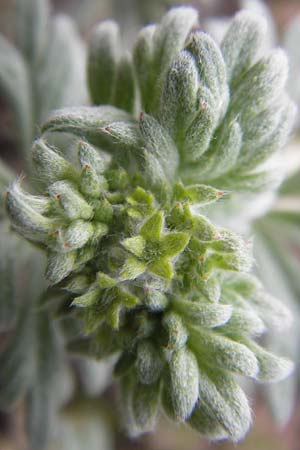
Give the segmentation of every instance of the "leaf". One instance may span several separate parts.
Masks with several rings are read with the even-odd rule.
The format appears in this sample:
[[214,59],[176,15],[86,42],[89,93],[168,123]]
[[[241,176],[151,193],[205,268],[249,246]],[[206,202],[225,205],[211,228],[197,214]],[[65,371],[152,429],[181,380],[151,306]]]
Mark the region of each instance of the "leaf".
[[36,67],[40,61],[48,38],[49,27],[49,4],[47,0],[17,0],[16,3],[16,12],[15,12],[17,20],[16,25],[16,40],[18,46],[22,52],[24,57],[32,68]]
[[162,370],[163,366],[163,362],[160,355],[158,350],[153,343],[149,340],[143,340],[138,344],[136,365],[137,377],[140,383],[150,385],[155,383],[159,380]]
[[[179,158],[177,148],[165,129],[151,116],[142,113],[140,117],[140,130],[145,142],[145,152],[150,154],[162,168],[165,179],[172,183],[179,163]],[[162,179],[162,184],[165,182]]]
[[21,142],[22,148],[29,146],[32,139],[33,127],[33,117],[32,104],[30,94],[30,82],[26,64],[21,55],[4,37],[0,35],[0,90],[1,94],[13,111],[15,125],[17,129],[17,135]]
[[228,103],[229,95],[227,83],[226,70],[225,63],[221,52],[218,46],[210,36],[203,32],[196,32],[192,35],[186,49],[193,55],[198,69],[200,87],[209,90],[211,97],[211,103],[209,106],[214,109],[214,123],[216,124],[225,111]]
[[[12,302],[10,306],[14,308],[15,312],[15,326],[1,350],[0,357],[1,366],[0,383],[0,402],[1,408],[6,410],[11,408],[26,392],[31,383],[35,366],[35,357],[34,352],[35,334],[34,332],[36,317],[34,310],[45,287],[43,275],[44,266],[44,262],[39,252],[33,251],[32,247],[22,241],[13,243],[18,254],[18,258],[15,262],[15,270],[9,274],[12,280],[6,280],[6,283],[14,283],[16,291],[18,303],[14,302],[14,298],[10,294],[7,300]],[[1,229],[2,240],[5,236],[3,229]],[[5,318],[1,315],[1,319]]]
[[37,119],[41,122],[48,119],[50,112],[55,109],[62,107],[68,107],[87,103],[87,94],[85,86],[85,48],[74,23],[68,16],[62,15],[57,15],[51,22],[49,29],[49,39],[43,49],[44,56],[37,72],[36,89],[35,93],[36,97]]
[[119,108],[129,112],[130,113],[134,113],[135,101],[135,84],[133,68],[132,61],[129,53],[120,60],[118,65],[117,72],[116,85],[113,99],[111,103],[112,104]]
[[191,416],[188,420],[188,424],[194,429],[207,439],[215,441],[222,440],[228,438],[228,434],[226,430],[220,424],[215,416],[207,406],[203,402],[199,401],[194,410]]
[[220,130],[216,134],[214,142],[212,142],[210,149],[203,155],[199,163],[199,180],[209,180],[214,179],[227,173],[235,167],[242,147],[243,140],[243,136],[241,128],[238,122],[234,120],[228,124],[225,119]]
[[49,182],[52,183],[55,181],[68,179],[73,180],[78,180],[78,176],[71,164],[64,158],[59,154],[57,150],[49,146],[46,141],[42,138],[41,138],[34,141],[30,153],[32,166],[37,175],[41,179],[38,181],[47,186]]
[[217,420],[221,427],[225,429],[233,442],[237,442],[243,438],[247,432],[251,424],[251,411],[245,394],[231,376],[222,371],[207,371],[199,368],[199,394],[200,400],[199,405],[204,404],[213,416],[214,420]]
[[146,432],[153,431],[155,427],[157,420],[158,411],[159,403],[159,396],[160,388],[159,383],[147,385],[138,383],[133,387],[132,400],[132,409],[134,420],[139,432]]
[[168,395],[170,396],[172,412],[173,418],[178,422],[184,421],[191,415],[195,405],[197,403],[199,394],[199,374],[197,361],[193,353],[185,347],[173,353],[172,357],[169,364],[169,376],[165,377],[164,388],[162,389],[169,391]]
[[227,73],[228,79],[231,84],[235,84],[245,71],[251,67],[257,58],[266,34],[266,22],[264,18],[247,11],[240,11],[234,18],[223,40],[221,49],[226,63]]
[[76,134],[82,137],[95,137],[101,128],[108,126],[112,122],[114,122],[130,120],[130,116],[125,112],[112,106],[98,106],[91,107],[83,106],[81,107],[70,107],[54,111],[47,122],[43,125],[42,130],[44,132],[52,131],[59,132],[67,132]]
[[49,252],[48,256],[48,260],[46,272],[46,277],[52,284],[56,284],[61,281],[69,275],[74,269],[75,264],[76,260],[76,252],[61,253],[53,252]]
[[217,327],[223,325],[229,321],[232,314],[232,305],[210,304],[203,303],[200,301],[190,301],[180,300],[174,301],[173,299],[173,303],[177,311],[189,321],[192,323],[196,321],[199,326],[210,328]]
[[198,72],[194,58],[184,49],[175,58],[167,74],[165,83],[162,92],[160,102],[159,121],[168,131],[170,135],[174,140],[182,153],[185,150],[181,146],[186,130],[193,119],[197,111]]
[[115,22],[107,20],[99,24],[94,30],[92,34],[89,46],[88,67],[87,66],[89,87],[92,100],[95,105],[108,104],[114,104],[113,99],[117,79],[118,61],[120,50],[120,42],[119,27]]
[[186,328],[180,315],[172,311],[169,311],[164,314],[162,321],[162,325],[166,332],[166,341],[165,348],[171,352],[179,349],[185,346],[188,338],[188,332]]
[[35,332],[36,334],[35,341],[36,361],[35,366],[35,370],[33,374],[31,388],[26,396],[26,408],[27,412],[26,419],[26,426],[29,438],[29,445],[32,450],[39,450],[46,447],[49,440],[53,435],[54,431],[55,417],[59,407],[62,403],[65,393],[62,389],[62,374],[60,364],[63,362],[60,360],[61,356],[60,344],[55,326],[52,320],[46,312],[38,313]]
[[259,369],[257,360],[253,352],[248,349],[245,345],[234,341],[213,331],[193,327],[191,331],[191,346],[200,362],[203,361],[207,364],[212,367],[218,368],[254,378],[256,377]]
[[147,88],[154,93],[151,111],[146,112],[156,112],[157,104],[161,93],[161,87],[162,81],[174,58],[183,48],[186,40],[193,27],[197,24],[198,18],[198,12],[193,8],[184,6],[171,9],[163,18],[160,25],[157,26],[153,37],[153,47],[152,78]]
[[[272,294],[283,301],[285,306],[289,308],[295,318],[299,316],[298,295],[298,276],[290,278],[291,273],[286,262],[291,261],[292,255],[289,251],[289,247],[279,246],[280,239],[283,232],[287,232],[285,223],[284,227],[280,221],[275,227],[276,221],[272,223],[268,217],[255,222],[256,244],[254,249],[260,276],[266,288]],[[297,361],[299,353],[299,337],[298,323],[297,319],[288,330],[285,326],[290,322],[286,314],[286,307],[281,314],[278,301],[273,301],[273,295],[265,305],[268,311],[264,315],[266,321],[271,328],[265,339],[267,348],[278,354],[282,354],[289,358],[293,361]],[[269,386],[264,388],[264,393],[270,406],[271,412],[277,423],[283,425],[287,423],[294,410],[297,387],[297,380],[295,376],[291,376],[278,384]],[[284,339],[281,331],[279,330],[284,328]]]
[[153,39],[157,25],[149,25],[143,28],[142,28],[137,37],[133,51],[133,58],[134,68],[137,78],[137,80],[141,94],[141,102],[143,107],[146,111],[150,111],[151,107],[151,103],[153,99],[151,93],[152,95],[151,87],[153,80],[152,62],[154,53],[154,44]]
[[294,364],[289,360],[285,358],[279,357],[261,347],[253,342],[247,341],[245,343],[255,354],[257,358],[259,365],[259,372],[257,378],[260,381],[264,383],[268,382],[275,383],[283,380],[289,376],[293,372]]

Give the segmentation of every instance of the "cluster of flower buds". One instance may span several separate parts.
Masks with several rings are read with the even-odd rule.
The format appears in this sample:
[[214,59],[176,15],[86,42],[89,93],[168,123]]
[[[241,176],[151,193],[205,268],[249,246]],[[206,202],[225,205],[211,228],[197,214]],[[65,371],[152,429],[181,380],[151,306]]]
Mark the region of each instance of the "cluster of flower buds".
[[[109,21],[100,25],[92,38],[88,71],[92,99],[96,104],[111,103],[104,106],[73,108],[56,112],[42,128],[43,133],[64,132],[80,137],[76,151],[69,160],[42,137],[32,145],[31,164],[38,187],[35,195],[24,192],[18,180],[7,192],[7,208],[15,230],[48,252],[47,278],[72,294],[71,310],[83,324],[80,338],[69,343],[70,350],[84,349],[88,354],[97,358],[119,354],[114,373],[120,379],[121,395],[129,432],[134,435],[153,429],[160,404],[168,417],[177,422],[187,422],[208,438],[240,440],[247,431],[252,420],[248,400],[234,377],[237,373],[263,382],[283,379],[292,370],[292,363],[266,351],[254,341],[271,326],[288,324],[290,315],[280,303],[266,294],[258,281],[248,273],[252,265],[251,245],[234,233],[213,224],[205,215],[205,206],[225,197],[228,188],[254,190],[265,184],[267,172],[259,168],[287,137],[294,108],[284,94],[286,63],[281,50],[258,59],[262,30],[261,21],[243,13],[235,18],[225,37],[221,48],[205,33],[192,30],[197,22],[197,14],[191,7],[170,10],[160,25],[147,27],[139,33],[132,60],[119,55],[117,26]],[[135,109],[146,111],[134,118]],[[132,100],[137,91],[140,103]]]

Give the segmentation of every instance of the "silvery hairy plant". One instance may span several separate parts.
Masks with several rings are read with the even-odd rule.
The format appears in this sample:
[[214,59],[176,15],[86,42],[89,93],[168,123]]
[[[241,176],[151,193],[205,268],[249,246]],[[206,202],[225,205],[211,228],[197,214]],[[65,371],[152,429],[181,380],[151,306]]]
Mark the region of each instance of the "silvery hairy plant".
[[[68,293],[61,301],[59,310],[76,324],[76,333],[66,342],[70,351],[82,352],[98,359],[114,354],[116,358],[114,372],[119,381],[122,408],[129,434],[135,435],[154,429],[159,408],[174,422],[188,424],[210,439],[241,440],[251,424],[251,407],[235,376],[240,375],[262,382],[274,382],[284,378],[293,370],[291,362],[264,349],[257,340],[272,326],[282,329],[290,323],[290,314],[279,301],[266,293],[261,283],[250,273],[253,263],[251,244],[235,233],[212,222],[206,215],[206,206],[218,202],[224,202],[231,192],[258,191],[275,182],[276,178],[266,163],[286,143],[293,120],[295,109],[285,92],[287,62],[284,54],[279,48],[263,55],[261,50],[265,28],[263,20],[243,11],[233,19],[220,47],[208,34],[199,31],[197,14],[194,9],[182,7],[170,10],[158,25],[150,25],[140,31],[131,55],[123,51],[117,25],[109,20],[97,26],[91,38],[87,71],[90,94],[94,106],[71,108],[55,111],[42,127],[42,134],[33,144],[30,154],[30,162],[35,184],[35,191],[25,192],[19,179],[8,188],[6,203],[14,230],[47,253],[46,276],[50,284]],[[67,133],[78,137],[77,146],[58,150],[49,143],[54,133]]]

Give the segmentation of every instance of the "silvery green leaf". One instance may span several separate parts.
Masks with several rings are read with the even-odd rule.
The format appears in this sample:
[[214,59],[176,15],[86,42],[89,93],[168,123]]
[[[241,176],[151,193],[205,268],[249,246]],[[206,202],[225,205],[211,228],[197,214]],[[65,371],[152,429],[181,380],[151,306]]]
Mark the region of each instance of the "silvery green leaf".
[[160,101],[160,109],[159,118],[160,122],[168,131],[170,135],[180,148],[180,144],[184,138],[184,134],[196,113],[197,109],[198,74],[195,60],[186,50],[182,50],[175,58],[166,76],[165,84],[162,93]]
[[[97,143],[97,138],[100,130],[102,129],[104,134],[106,127],[115,122],[131,121],[130,115],[126,112],[112,106],[83,107],[71,107],[58,110],[53,112],[47,122],[43,125],[42,130],[44,132],[64,132],[77,135],[88,140],[95,140]],[[109,129],[106,132],[109,138]]]
[[192,351],[185,347],[184,347],[174,352],[169,363],[169,368],[168,375],[165,379],[165,383],[163,389],[167,391],[170,397],[172,413],[172,418],[178,422],[184,421],[191,415],[195,405],[197,403],[199,394],[199,380],[198,363]]
[[178,7],[170,10],[163,18],[161,22],[156,28],[153,38],[153,57],[151,70],[152,72],[152,78],[148,87],[148,89],[154,89],[154,93],[152,103],[153,112],[157,110],[161,89],[161,84],[164,79],[165,75],[171,64],[173,59],[184,46],[186,40],[193,27],[197,24],[198,18],[198,13],[194,8],[188,7]]
[[16,234],[11,233],[9,229],[6,221],[1,221],[0,228],[1,239],[0,244],[0,280],[2,288],[0,294],[0,331],[4,332],[10,329],[15,323],[18,312],[17,310],[18,288],[16,281],[19,271],[21,265],[20,258],[17,259],[13,256],[21,253],[23,244],[19,239]]
[[16,37],[17,45],[21,50],[25,58],[28,62],[30,66],[35,67],[40,61],[44,51],[48,37],[49,27],[49,5],[48,0],[16,0],[16,9],[15,13],[17,18],[16,25]]
[[0,90],[1,94],[13,111],[15,125],[17,129],[17,134],[23,148],[26,148],[29,144],[32,138],[33,124],[33,114],[32,107],[33,107],[30,95],[30,83],[29,76],[25,61],[22,56],[4,37],[0,35]]
[[[283,299],[293,313],[294,322],[288,330],[285,325],[289,325],[291,317],[286,315],[286,309],[281,314],[279,304],[270,299],[266,306],[268,313],[264,315],[270,328],[270,332],[266,336],[265,340],[268,348],[278,354],[282,354],[294,361],[297,361],[299,353],[299,327],[297,317],[299,317],[298,296],[298,280],[295,276],[293,283],[290,278],[290,272],[285,264],[286,258],[290,259],[291,255],[286,255],[287,249],[278,246],[278,241],[285,227],[279,222],[277,227],[271,227],[266,218],[256,222],[255,227],[256,238],[255,253],[258,267],[264,269],[260,271],[261,278],[267,289],[278,298]],[[264,392],[267,398],[273,416],[278,423],[282,425],[286,423],[293,413],[296,395],[297,385],[297,380],[295,376],[291,376],[278,384],[269,386],[264,388]],[[284,327],[285,338],[283,339],[280,329]]]
[[[219,188],[219,189],[230,190],[240,192],[262,192],[268,189],[274,188],[278,186],[280,179],[279,173],[275,170],[271,171],[265,170],[261,170],[248,173],[244,173],[242,174],[235,171],[231,171],[216,179],[210,180],[210,184]],[[194,173],[192,180],[191,179],[188,173],[185,173],[185,179],[187,176],[190,183],[193,180],[196,175]]]
[[139,433],[153,431],[157,421],[160,387],[159,383],[151,384],[146,384],[138,383],[133,387],[132,398],[132,410],[134,421]]
[[244,345],[234,341],[213,331],[193,327],[190,331],[191,335],[191,346],[197,356],[200,364],[202,359],[207,364],[213,367],[228,370],[232,372],[250,377],[255,378],[259,369],[257,360],[253,352],[252,352]]
[[152,66],[152,62],[154,53],[154,46],[153,39],[157,25],[149,25],[146,27],[142,28],[138,35],[133,51],[133,58],[134,68],[136,75],[141,95],[141,102],[145,111],[149,111],[151,107],[152,97],[152,93],[150,88],[153,82]]
[[205,403],[200,400],[196,406],[191,416],[188,421],[189,425],[207,439],[215,441],[222,440],[228,438],[228,432],[224,429],[215,416],[215,414],[207,407]]
[[263,17],[266,21],[267,25],[267,29],[264,38],[263,47],[267,49],[274,46],[278,40],[277,31],[278,33],[277,26],[275,23],[274,17],[270,8],[263,0],[239,0],[240,6],[241,9],[245,9],[250,12],[257,17]]
[[113,99],[110,103],[123,110],[133,113],[135,105],[135,82],[134,77],[133,66],[130,54],[125,54],[120,60],[117,67],[116,84],[114,92]]
[[[32,249],[29,245],[24,245],[20,242],[17,246],[18,258],[15,268],[16,277],[19,282],[17,285],[14,278],[16,292],[18,296],[16,306],[16,315],[15,326],[0,353],[1,368],[0,381],[0,403],[2,409],[9,409],[25,394],[32,381],[35,364],[34,348],[35,336],[34,331],[36,316],[34,309],[42,292],[45,288],[43,276],[44,264],[40,254]],[[13,302],[15,300],[11,297],[8,299]],[[9,276],[14,276],[12,272]],[[2,238],[6,235],[2,234]]]
[[47,184],[55,181],[68,179],[76,181],[78,180],[78,175],[70,163],[60,155],[56,148],[49,146],[46,140],[41,138],[33,142],[30,153],[31,157],[31,165],[36,174],[39,178],[39,182],[47,185]]
[[233,120],[228,124],[225,120],[223,125],[215,137],[215,141],[211,145],[210,149],[204,154],[198,164],[199,174],[199,179],[210,180],[219,177],[233,169],[239,156],[243,140],[243,134],[240,126],[237,120]]
[[294,364],[289,360],[285,358],[279,357],[261,347],[255,343],[250,341],[245,341],[245,345],[247,345],[255,354],[257,358],[259,366],[259,371],[257,377],[258,380],[264,383],[268,382],[275,383],[283,380],[288,377],[292,373],[294,368]]
[[2,409],[9,409],[26,391],[31,382],[34,369],[34,350],[32,345],[34,337],[33,326],[35,320],[31,305],[25,304],[19,310],[16,325],[16,330],[6,346],[0,355],[1,367],[2,367],[0,379],[0,404]]
[[242,11],[237,14],[233,20],[223,40],[221,49],[225,60],[227,71],[227,77],[231,84],[235,84],[240,77],[251,67],[256,60],[258,56],[262,42],[266,33],[266,23],[264,18],[247,11]]
[[149,341],[144,340],[139,343],[137,350],[137,355],[136,366],[137,376],[140,383],[149,385],[157,382],[161,374],[163,366],[163,362],[161,356],[158,351],[149,339]]
[[35,360],[30,389],[26,396],[26,407],[27,411],[26,420],[26,426],[31,450],[39,450],[45,447],[54,432],[54,427],[55,415],[62,398],[58,393],[60,392],[57,385],[61,381],[59,378],[60,350],[60,344],[54,323],[47,312],[43,311],[37,314],[35,325],[35,341],[34,345],[35,349]]
[[57,15],[51,22],[50,27],[51,39],[48,39],[47,44],[44,49],[44,56],[36,74],[36,100],[37,116],[40,122],[47,119],[51,110],[63,107],[85,104],[87,101],[87,94],[85,86],[85,47],[72,20],[68,17],[63,15]]
[[[213,104],[212,93],[206,88],[200,86],[197,95],[198,99],[197,100],[198,105],[197,112],[194,118],[186,131],[182,148],[184,148],[184,152],[182,156],[185,162],[194,164],[195,162],[199,161],[202,155],[208,150],[216,124],[216,111]],[[199,174],[199,165],[196,170]]]
[[[286,54],[280,49],[276,49],[271,51],[268,55],[262,58],[246,72],[234,89],[232,93],[230,107],[230,111],[240,111],[240,123],[243,130],[243,123],[246,122],[251,115],[256,114],[270,105],[281,95],[287,79],[288,66]],[[253,80],[255,80],[255,96],[250,94],[253,89]]]
[[173,304],[175,308],[178,312],[185,317],[188,322],[194,323],[197,319],[197,323],[201,326],[209,328],[217,327],[223,325],[229,321],[232,313],[232,309],[231,305],[225,305],[199,302],[195,301],[174,300]]
[[[240,335],[251,336],[255,337],[260,335],[266,331],[266,327],[263,321],[253,308],[249,307],[248,303],[240,298],[238,302],[234,301],[233,302],[234,305],[233,312],[229,321],[222,327],[218,328],[218,332],[219,332],[225,335]],[[226,302],[230,299],[226,300]]]
[[274,106],[269,108],[269,111],[264,111],[255,117],[254,121],[248,120],[248,130],[243,129],[243,145],[236,165],[242,170],[250,170],[258,166],[267,160],[274,153],[282,148],[287,141],[296,115],[296,105],[287,99],[274,113]]
[[188,332],[180,315],[179,315],[171,311],[165,314],[162,321],[162,325],[166,331],[167,335],[166,349],[171,352],[179,349],[185,346],[188,338]]
[[30,240],[37,242],[43,241],[49,234],[54,231],[54,222],[50,219],[44,216],[27,202],[26,196],[19,196],[19,184],[17,180],[11,186],[7,192],[6,198],[7,200],[7,208],[8,214],[12,220],[14,229],[19,230],[23,236],[26,236]]
[[200,86],[207,88],[211,93],[211,101],[214,102],[210,106],[215,108],[215,122],[217,122],[225,111],[226,109],[229,97],[229,93],[227,84],[226,69],[225,63],[221,52],[218,46],[210,36],[203,32],[195,32],[191,37],[189,42],[186,48],[193,56],[198,69]]
[[209,371],[199,369],[199,390],[200,406],[202,402],[218,422],[222,428],[226,430],[231,440],[236,442],[242,439],[247,432],[251,424],[251,411],[246,396],[243,391],[234,380],[231,376],[222,371],[215,370]]
[[176,172],[179,158],[177,148],[166,130],[152,117],[146,114],[142,114],[140,120],[140,128],[142,136],[144,140],[145,150],[145,155],[149,154],[153,159],[161,168],[162,184],[164,184],[164,179],[170,183],[174,182],[174,176]]
[[120,44],[119,27],[115,22],[107,20],[101,23],[95,28],[92,34],[89,47],[88,68],[88,80],[90,92],[93,103],[97,105],[104,104],[112,104],[117,77],[117,67],[120,49]]
[[48,255],[48,262],[46,270],[46,277],[52,284],[56,284],[68,276],[73,269],[75,265],[76,261],[76,252],[75,251],[71,252],[65,253],[50,252]]

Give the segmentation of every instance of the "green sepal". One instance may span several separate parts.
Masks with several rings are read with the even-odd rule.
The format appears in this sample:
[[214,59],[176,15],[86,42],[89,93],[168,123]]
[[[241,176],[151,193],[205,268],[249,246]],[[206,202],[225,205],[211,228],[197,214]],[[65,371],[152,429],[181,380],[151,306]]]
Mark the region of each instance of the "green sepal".
[[174,272],[173,267],[170,261],[166,258],[160,258],[152,262],[147,265],[148,270],[156,275],[160,276],[160,277],[168,279],[172,279],[174,276]]
[[157,212],[148,219],[146,221],[142,226],[140,230],[141,235],[146,241],[157,240],[160,238],[163,229],[164,221],[164,217],[163,212]]
[[162,236],[161,241],[161,252],[164,257],[171,258],[177,255],[182,251],[185,249],[188,244],[190,237],[187,233],[179,232],[170,232],[172,233],[167,233]]
[[126,260],[120,274],[120,279],[123,280],[127,280],[134,279],[143,273],[144,273],[147,267],[145,263],[144,262],[139,260],[133,256],[129,256]]
[[141,236],[136,236],[134,237],[125,239],[122,243],[122,244],[125,248],[136,256],[138,257],[142,257],[145,247],[146,243],[145,239]]
[[90,307],[95,306],[99,303],[99,300],[101,296],[101,294],[100,290],[96,288],[89,291],[85,294],[75,298],[72,302],[72,306],[74,306],[82,308],[86,308]]
[[214,202],[218,200],[224,196],[225,192],[206,185],[197,185],[185,186],[181,183],[177,183],[174,188],[174,199],[178,201],[185,201],[191,204],[206,205]]

